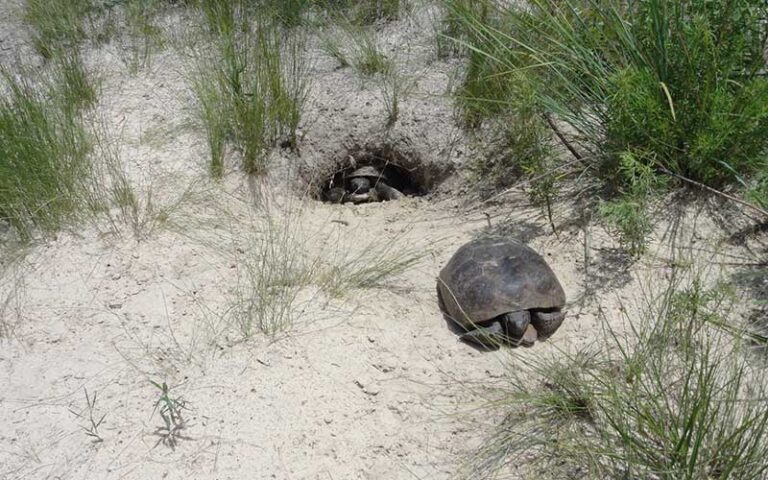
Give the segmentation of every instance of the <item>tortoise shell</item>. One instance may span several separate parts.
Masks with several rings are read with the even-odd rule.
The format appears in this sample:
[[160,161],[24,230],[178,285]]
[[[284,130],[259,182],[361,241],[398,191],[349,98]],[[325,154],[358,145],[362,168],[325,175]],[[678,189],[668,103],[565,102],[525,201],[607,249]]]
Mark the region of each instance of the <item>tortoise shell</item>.
[[441,311],[464,328],[473,328],[506,313],[528,310],[558,311],[565,305],[566,299],[564,291],[553,271],[542,257],[531,248],[516,240],[490,237],[474,240],[460,247],[439,274],[437,287]]
[[375,167],[369,165],[358,168],[345,176],[349,179],[363,177],[377,179],[382,179],[383,181],[387,181],[387,177],[383,172]]

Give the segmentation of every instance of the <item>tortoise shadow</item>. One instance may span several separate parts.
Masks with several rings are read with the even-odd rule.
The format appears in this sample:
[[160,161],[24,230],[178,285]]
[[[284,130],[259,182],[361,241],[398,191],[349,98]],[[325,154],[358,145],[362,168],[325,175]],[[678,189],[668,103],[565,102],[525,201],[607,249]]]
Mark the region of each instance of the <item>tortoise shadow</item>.
[[460,337],[468,331],[465,328],[461,326],[446,314],[442,313],[442,317],[446,324],[449,331],[450,331],[458,336],[457,340],[463,344],[472,348],[479,352],[487,352],[498,351],[501,347],[501,345],[492,346],[488,345],[485,346],[470,342]]

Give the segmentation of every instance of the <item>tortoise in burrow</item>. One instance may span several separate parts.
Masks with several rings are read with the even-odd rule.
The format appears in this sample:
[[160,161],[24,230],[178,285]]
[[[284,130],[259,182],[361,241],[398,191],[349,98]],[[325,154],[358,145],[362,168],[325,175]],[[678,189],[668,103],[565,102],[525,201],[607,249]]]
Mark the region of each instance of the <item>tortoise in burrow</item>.
[[355,203],[362,203],[374,201],[395,200],[402,198],[404,194],[388,184],[389,180],[383,171],[373,166],[369,165],[358,168],[345,177],[346,183],[346,187],[348,194],[346,200]]
[[566,301],[565,294],[555,274],[542,257],[531,248],[516,240],[494,237],[474,240],[460,247],[439,274],[437,285],[439,307],[445,315],[466,331],[460,338],[485,347],[497,347],[504,342],[513,345],[532,346],[537,339],[544,340],[553,334],[561,325],[565,316],[563,309]]

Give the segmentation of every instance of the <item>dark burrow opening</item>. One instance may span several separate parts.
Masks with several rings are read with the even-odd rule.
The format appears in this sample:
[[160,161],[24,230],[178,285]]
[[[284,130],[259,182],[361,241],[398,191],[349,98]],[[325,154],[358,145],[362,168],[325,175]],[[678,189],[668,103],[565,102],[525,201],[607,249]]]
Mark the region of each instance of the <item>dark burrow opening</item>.
[[323,201],[331,203],[364,203],[397,200],[407,196],[419,196],[427,194],[435,184],[437,178],[445,175],[438,175],[434,168],[425,168],[418,156],[403,152],[390,145],[381,145],[374,147],[356,147],[348,150],[333,166],[332,170],[320,177],[321,181],[318,198]]

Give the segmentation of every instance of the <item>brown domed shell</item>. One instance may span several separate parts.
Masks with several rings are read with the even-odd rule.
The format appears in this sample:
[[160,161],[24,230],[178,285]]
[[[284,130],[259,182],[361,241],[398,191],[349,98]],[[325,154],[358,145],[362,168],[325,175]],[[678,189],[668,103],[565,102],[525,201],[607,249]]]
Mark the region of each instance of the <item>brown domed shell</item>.
[[438,291],[441,309],[457,323],[470,328],[506,313],[524,310],[562,309],[566,301],[565,294],[555,274],[543,258],[531,248],[516,240],[504,238],[491,237],[471,241],[459,248],[440,273],[438,281]]

